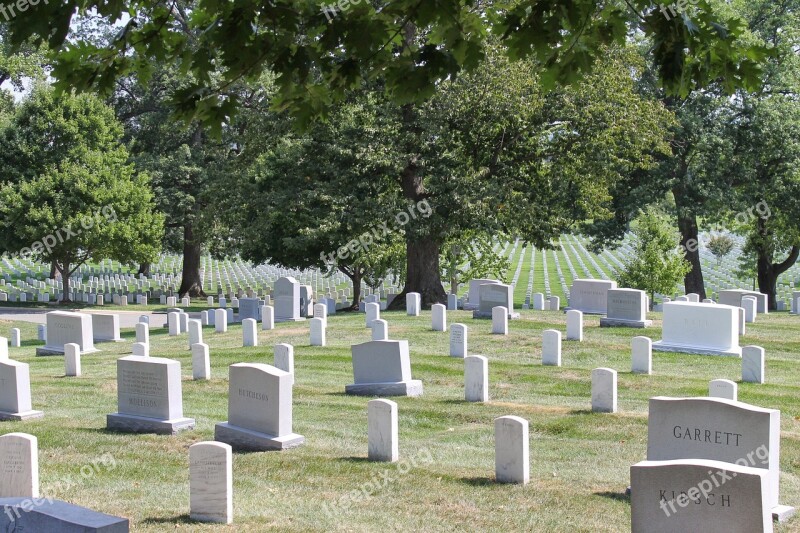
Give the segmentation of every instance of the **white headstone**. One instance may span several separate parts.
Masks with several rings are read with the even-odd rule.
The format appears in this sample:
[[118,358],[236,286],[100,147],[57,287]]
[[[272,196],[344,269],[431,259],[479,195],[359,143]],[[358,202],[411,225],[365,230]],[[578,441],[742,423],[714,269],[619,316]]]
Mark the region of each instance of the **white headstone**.
[[607,368],[597,368],[592,371],[592,384],[591,388],[592,402],[592,411],[604,413],[617,413],[617,371]]
[[142,343],[149,344],[149,324],[140,322],[135,325],[135,336],[136,342],[140,342]]
[[4,337],[0,337],[0,361],[8,360],[8,339]]
[[135,356],[145,357],[149,357],[149,343],[136,342],[132,344],[132,354]]
[[11,328],[10,340],[11,342],[11,347],[17,347],[15,348],[21,347],[21,333],[19,328]]
[[306,318],[300,314],[300,284],[294,277],[281,277],[275,283],[274,297],[275,299],[275,322],[300,321]]
[[543,332],[542,343],[542,364],[546,366],[556,366],[560,367],[562,363],[561,357],[562,353],[561,347],[562,341],[562,336],[560,331],[556,330],[546,330]]
[[458,298],[456,294],[448,294],[447,306],[447,310],[457,310],[458,308]]
[[326,304],[319,303],[314,305],[313,312],[313,318],[320,318],[327,321],[327,314],[328,309]]
[[632,373],[648,374],[648,375],[652,373],[652,341],[650,338],[642,336],[638,336],[633,338],[631,342],[632,352]]
[[284,343],[275,345],[274,350],[274,366],[279,369],[291,374],[291,378],[290,382],[294,385],[294,350],[293,345]]
[[761,384],[765,383],[765,352],[764,348],[757,346],[745,346],[742,350],[742,381],[748,383],[756,383]]
[[406,308],[408,316],[419,316],[421,307],[421,294],[414,292],[409,292],[406,296]]
[[716,461],[684,459],[669,461],[643,461],[631,466],[631,533],[711,532],[772,533],[773,522],[768,501],[768,479],[764,470]]
[[588,279],[575,279],[570,290],[569,308],[580,311],[586,314],[594,314],[605,315],[607,312],[607,306],[608,290],[617,288],[616,282],[612,281]]
[[[35,436],[23,433],[8,433],[0,437],[0,498],[39,498],[39,479],[38,440]],[[12,522],[8,531],[19,531]]]
[[190,319],[187,323],[188,329],[189,348],[191,351],[193,344],[203,343],[202,325],[202,321],[195,319]]
[[607,316],[601,319],[600,324],[601,327],[625,327],[644,328],[650,326],[653,322],[646,319],[647,305],[647,298],[645,292],[641,290],[622,288],[624,289],[609,289],[607,292]]
[[319,346],[323,347],[326,346],[326,320],[318,318],[312,318],[310,321],[310,346]]
[[168,315],[168,332],[170,336],[177,336],[182,332],[181,327],[180,317],[180,313],[176,312],[169,312]]
[[466,357],[468,353],[468,328],[465,324],[457,323],[451,325],[450,346],[450,356],[462,358]]
[[222,333],[227,332],[228,318],[227,314],[226,309],[217,309],[214,311],[215,319],[215,331],[218,333]]
[[39,324],[37,327],[37,337],[39,341],[44,341],[46,344],[46,325],[44,324]]
[[479,309],[480,301],[480,286],[484,284],[501,283],[497,280],[487,279],[472,279],[469,283],[469,289],[467,301],[464,306],[464,310],[475,310]]
[[735,307],[740,307],[742,298],[746,296],[751,296],[756,298],[757,302],[757,313],[768,313],[768,295],[755,291],[751,291],[739,289],[728,289],[719,291],[719,304],[728,305]]
[[191,346],[192,358],[192,372],[194,380],[207,380],[211,379],[209,345],[202,343],[197,343]]
[[393,462],[399,460],[398,413],[397,404],[391,400],[381,399],[375,399],[368,402],[368,457],[370,461]]
[[388,340],[388,322],[382,319],[378,319],[373,322],[372,331],[372,340]]
[[505,308],[509,318],[518,318],[518,314],[513,312],[513,287],[509,285],[494,283],[480,285],[480,301],[478,310],[473,312],[473,318],[487,317],[491,317],[494,307],[503,307]]
[[755,297],[748,296],[744,296],[741,300],[741,306],[745,311],[745,323],[753,323],[756,321],[756,317],[757,301]]
[[64,354],[64,344],[71,343],[78,343],[83,354],[92,353],[98,351],[94,346],[93,336],[92,319],[90,314],[59,311],[47,312],[47,322],[48,338],[45,346],[36,350],[36,355]]
[[566,336],[566,340],[583,341],[583,314],[580,310],[571,309],[566,312],[566,328],[567,332]]
[[690,353],[709,355],[742,356],[739,341],[738,308],[724,305],[683,302],[671,302],[663,304],[663,340],[653,343],[653,350],[660,351]]
[[471,402],[488,402],[489,398],[488,389],[488,382],[489,378],[488,371],[488,360],[485,356],[476,355],[474,356],[465,356],[464,362],[465,400]]
[[495,429],[495,461],[496,481],[502,483],[508,483],[527,484],[530,478],[529,461],[529,434],[528,421],[516,416],[503,416],[495,419],[494,423]]
[[274,311],[274,307],[266,305],[261,307],[262,315],[262,330],[272,330],[275,328]]
[[445,305],[439,304],[433,304],[431,308],[432,310],[432,327],[433,331],[438,331],[443,332],[447,330],[447,318],[446,320],[447,310]]
[[388,341],[372,341],[351,346],[354,378],[354,384],[346,386],[345,390],[347,394],[367,396],[421,396],[423,391],[422,382],[411,379],[411,370],[408,346],[408,341],[386,340]]
[[127,356],[117,360],[118,413],[107,415],[107,429],[128,432],[174,434],[181,430],[194,428],[195,420],[183,417],[181,370],[180,362],[168,359],[152,357]]
[[508,335],[508,309],[501,306],[492,308],[492,334]]
[[252,347],[258,345],[257,326],[257,321],[252,318],[247,318],[242,321],[243,341],[243,347]]
[[545,309],[545,297],[543,293],[533,293],[533,310],[538,310],[540,311]]
[[734,381],[723,379],[717,379],[711,381],[709,384],[709,397],[720,398],[737,401],[738,399],[738,386]]
[[365,303],[365,314],[366,312],[365,324],[367,328],[372,328],[373,322],[376,320],[380,319],[380,305],[377,303]]
[[232,449],[230,445],[218,442],[208,441],[194,444],[189,447],[190,478],[190,519],[205,522],[231,524],[233,519]]
[[292,377],[289,373],[269,365],[253,363],[239,363],[230,366],[229,389],[228,421],[215,425],[215,440],[228,443],[235,449],[257,451],[286,449],[302,445],[305,437],[292,432]]
[[29,365],[13,360],[0,361],[0,420],[23,420],[42,417],[43,412],[32,410],[30,382]]
[[69,343],[65,345],[65,375],[69,377],[81,377],[81,357],[79,344]]
[[560,311],[560,298],[557,296],[551,296],[549,299],[549,304],[548,309],[551,311]]

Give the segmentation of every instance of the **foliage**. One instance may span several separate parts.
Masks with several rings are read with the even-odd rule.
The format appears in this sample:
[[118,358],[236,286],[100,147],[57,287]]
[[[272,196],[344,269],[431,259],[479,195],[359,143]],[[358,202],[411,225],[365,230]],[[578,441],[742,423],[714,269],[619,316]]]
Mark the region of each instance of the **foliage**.
[[706,244],[708,248],[717,259],[718,265],[722,259],[732,251],[735,245],[734,240],[729,236],[725,234],[715,234],[711,236]]
[[39,260],[55,263],[68,288],[67,278],[84,262],[109,258],[124,262],[150,261],[158,252],[164,218],[153,211],[153,199],[147,176],[137,172],[128,161],[128,153],[120,143],[121,128],[110,109],[92,96],[57,96],[41,87],[21,106],[10,125],[0,133],[3,164],[13,178],[0,185],[0,246],[7,251],[18,250]]
[[458,239],[454,239],[446,243],[443,247],[440,263],[442,267],[442,279],[450,282],[450,294],[457,294],[459,285],[463,284],[472,279],[487,278],[504,279],[510,264],[509,259],[495,251],[495,239],[502,236],[471,232],[467,232]]
[[[325,5],[325,1],[278,0],[270,2],[173,2],[166,4],[137,0],[111,2],[89,1],[43,3],[9,21],[13,42],[46,41],[57,53],[53,72],[61,88],[96,89],[109,95],[118,77],[134,74],[147,81],[157,63],[174,61],[193,81],[171,91],[172,107],[187,122],[198,120],[219,129],[243,103],[231,87],[241,80],[255,80],[269,70],[278,75],[275,106],[290,109],[303,125],[367,80],[381,79],[395,103],[419,102],[434,95],[438,83],[477,68],[487,54],[490,35],[499,40],[510,58],[531,58],[544,88],[550,90],[558,83],[572,84],[596,67],[609,45],[623,45],[630,34],[640,33],[652,38],[651,54],[657,74],[668,93],[683,96],[718,79],[728,93],[741,86],[749,88],[759,86],[759,64],[765,50],[741,41],[744,25],[738,17],[728,15],[707,0],[698,0],[680,16],[668,17],[649,0],[598,3],[594,0],[527,0],[481,3],[459,0],[391,0],[344,3],[345,9]],[[111,38],[101,44],[92,39],[69,39],[74,14],[80,17],[97,17],[108,24],[123,23]]]
[[622,268],[617,273],[617,282],[620,287],[632,288],[646,291],[650,296],[650,302],[654,304],[655,293],[670,295],[691,267],[685,259],[679,244],[679,238],[664,216],[651,209],[639,213],[633,228],[633,252]]

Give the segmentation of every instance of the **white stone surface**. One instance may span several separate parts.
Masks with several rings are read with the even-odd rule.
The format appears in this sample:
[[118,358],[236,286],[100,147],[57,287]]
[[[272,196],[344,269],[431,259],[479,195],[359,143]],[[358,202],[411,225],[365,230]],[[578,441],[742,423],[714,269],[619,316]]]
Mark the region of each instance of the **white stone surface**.
[[560,311],[560,298],[557,296],[551,296],[548,300],[548,310],[553,311]]
[[294,277],[284,277],[277,280],[274,285],[275,313],[275,323],[305,320],[300,314],[300,284]]
[[233,502],[232,449],[230,445],[223,443],[211,441],[197,443],[189,447],[189,453],[190,471],[189,475],[190,485],[190,519],[205,522],[228,524],[233,522]]
[[272,330],[275,328],[274,311],[274,307],[266,305],[261,307],[262,319],[262,330]]
[[390,400],[382,399],[375,399],[368,402],[368,457],[370,461],[391,462],[396,462],[399,458],[398,408],[396,403]]
[[546,366],[555,366],[560,367],[562,364],[562,336],[560,331],[556,330],[545,330],[542,335],[542,364]]
[[733,381],[725,379],[717,379],[711,381],[709,384],[709,397],[720,398],[737,401],[738,399],[738,385]]
[[32,410],[30,381],[29,364],[12,360],[0,361],[0,420],[23,420],[29,418],[37,418],[42,416],[41,412]]
[[93,340],[96,342],[108,341],[109,342],[118,342],[122,340],[120,336],[120,318],[118,314],[108,314],[92,313]]
[[765,352],[764,348],[757,346],[745,346],[742,350],[742,381],[748,383],[752,383],[765,384]]
[[741,300],[741,306],[745,311],[745,323],[755,323],[756,319],[757,309],[757,301],[755,297],[747,296],[743,296]]
[[191,346],[192,358],[192,374],[194,380],[207,380],[211,379],[210,357],[208,345],[203,343],[197,343]]
[[508,309],[502,306],[492,307],[492,334],[508,335]]
[[406,296],[406,311],[408,316],[419,316],[421,308],[421,294],[414,292],[409,292]]
[[443,332],[447,330],[447,310],[445,305],[439,304],[434,304],[431,306],[432,314],[432,327],[433,331]]
[[505,483],[528,484],[530,478],[529,459],[529,426],[528,421],[516,416],[503,416],[495,419],[494,423],[495,429],[495,466],[496,482]]
[[592,385],[591,389],[592,403],[592,411],[603,413],[617,413],[617,371],[607,368],[597,368],[592,371]]
[[671,533],[675,532],[732,533],[772,533],[773,523],[768,500],[768,480],[766,474],[758,469],[709,460],[684,459],[668,461],[643,461],[631,466],[631,533]]
[[465,400],[469,402],[489,402],[489,393],[488,386],[489,382],[488,365],[488,360],[485,356],[476,355],[464,357],[464,364]]
[[638,336],[633,338],[631,342],[632,354],[632,373],[647,374],[652,374],[652,340],[648,337]]
[[373,322],[372,329],[372,335],[371,339],[374,341],[379,340],[388,340],[388,322],[382,319],[378,319]]
[[65,375],[69,377],[81,377],[81,357],[79,344],[73,343],[68,343],[64,345],[65,351]]
[[167,317],[168,329],[168,334],[171,336],[176,336],[180,334],[181,330],[180,313],[176,312],[170,312]]
[[193,319],[187,320],[189,347],[187,347],[191,350],[193,345],[203,343],[203,339],[202,324],[201,320]]
[[274,350],[274,366],[279,369],[291,374],[290,384],[294,384],[294,349],[293,345],[285,343],[275,345]]
[[323,347],[326,346],[326,331],[327,321],[320,318],[312,318],[310,321],[310,345]]
[[136,356],[145,357],[149,357],[149,344],[138,342],[132,344],[132,354]]
[[687,302],[672,302],[663,304],[663,339],[653,344],[653,349],[657,351],[673,351],[714,355],[741,356],[741,349],[739,342],[738,308],[729,306]]
[[587,314],[596,314],[605,315],[607,312],[607,298],[609,289],[616,289],[617,285],[615,281],[611,281],[590,279],[574,279],[570,292],[569,308],[580,311]]
[[118,413],[162,420],[173,420],[183,418],[181,371],[180,362],[164,358],[129,356],[117,359]]
[[450,343],[450,356],[463,358],[467,356],[468,352],[468,329],[467,325],[459,323],[451,324]]
[[[39,498],[39,474],[38,441],[36,436],[23,433],[8,433],[0,437],[0,498],[12,498],[16,497],[31,498]],[[9,531],[19,531],[12,522]]]
[[90,314],[59,311],[48,312],[46,317],[48,333],[47,345],[42,350],[63,353],[65,343],[78,343],[83,354],[97,351],[94,346],[92,320]]
[[497,283],[488,283],[480,286],[480,299],[478,315],[483,316],[490,316],[495,307],[505,307],[507,314],[513,312],[513,287],[509,285]]
[[135,338],[136,342],[144,343],[149,345],[149,324],[140,322],[135,325]]
[[19,328],[11,328],[10,340],[11,346],[17,348],[21,346],[21,333]]
[[247,318],[242,321],[243,341],[243,347],[253,347],[258,346],[257,325],[256,319],[251,318]]
[[535,293],[531,296],[533,296],[533,310],[545,310],[545,297],[543,293]]
[[380,319],[380,305],[377,303],[365,303],[365,324],[367,328],[372,328],[374,321]]
[[567,331],[566,340],[583,341],[583,314],[580,310],[571,309],[566,312],[566,329]]
[[228,317],[226,309],[221,309],[219,308],[214,310],[215,320],[215,331],[218,333],[222,333],[227,332],[228,321]]

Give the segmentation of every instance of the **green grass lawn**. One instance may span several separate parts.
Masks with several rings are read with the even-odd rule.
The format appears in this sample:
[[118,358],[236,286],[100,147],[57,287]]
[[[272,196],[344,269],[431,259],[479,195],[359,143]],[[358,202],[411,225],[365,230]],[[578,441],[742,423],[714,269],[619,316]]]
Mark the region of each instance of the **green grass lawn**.
[[[211,346],[212,381],[192,382],[187,336],[168,337],[162,328],[151,329],[151,355],[177,359],[182,363],[184,414],[197,419],[197,429],[175,437],[111,433],[105,430],[105,415],[116,411],[116,358],[128,354],[134,331],[124,330],[125,343],[98,345],[103,351],[82,357],[83,378],[64,378],[63,357],[34,357],[36,325],[17,322],[0,324],[0,332],[20,326],[25,346],[9,350],[12,358],[30,364],[34,407],[45,412],[44,419],[0,423],[1,432],[28,432],[39,438],[41,484],[46,495],[130,519],[135,531],[389,531],[510,531],[617,532],[629,530],[630,504],[624,494],[631,465],[646,458],[647,400],[653,396],[705,396],[710,379],[740,379],[740,359],[655,353],[653,376],[630,375],[630,340],[643,330],[600,329],[597,317],[586,317],[584,343],[564,342],[562,368],[540,366],[541,332],[550,327],[566,331],[563,313],[522,311],[522,319],[511,322],[509,336],[490,336],[490,320],[473,320],[467,312],[448,312],[448,321],[469,324],[469,352],[489,357],[491,403],[474,405],[463,401],[463,360],[448,357],[449,334],[430,331],[430,311],[417,318],[386,311],[391,339],[409,339],[413,378],[422,380],[426,392],[419,398],[399,398],[400,465],[367,462],[367,398],[345,396],[344,387],[352,381],[349,345],[370,340],[363,315],[341,314],[329,317],[326,348],[309,347],[308,324],[279,324],[275,331],[259,331],[259,348],[241,348],[242,326],[234,326],[224,335],[204,327],[204,341]],[[282,452],[234,453],[234,525],[226,527],[191,523],[188,519],[188,446],[213,437],[214,424],[227,419],[227,365],[238,362],[271,363],[273,345],[280,342],[295,344],[294,431],[307,437],[303,447]],[[781,313],[762,317],[748,328],[743,342],[767,348],[767,385],[740,384],[740,401],[782,410],[781,502],[800,506],[800,318]],[[530,421],[531,482],[526,487],[494,484],[493,418],[515,414]],[[590,371],[601,365],[619,370],[619,414],[605,415],[590,413]],[[377,478],[381,485],[369,498],[336,507],[336,503]],[[655,325],[645,333],[660,339],[660,315],[654,314]],[[776,531],[800,531],[800,517]]]

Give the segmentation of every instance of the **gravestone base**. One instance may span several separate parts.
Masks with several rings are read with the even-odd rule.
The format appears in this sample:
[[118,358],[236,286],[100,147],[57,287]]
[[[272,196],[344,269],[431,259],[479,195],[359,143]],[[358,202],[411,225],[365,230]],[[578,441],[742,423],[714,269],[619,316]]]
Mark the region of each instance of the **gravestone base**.
[[796,508],[789,506],[783,505],[779,505],[771,509],[773,520],[779,523],[783,523],[788,521],[794,516],[796,512]]
[[463,304],[463,310],[468,311],[474,311],[480,308],[478,304],[468,303],[468,302]]
[[588,311],[583,309],[570,307],[565,307],[563,310],[564,313],[569,312],[567,311],[574,310],[581,311],[584,315],[588,315],[601,316],[605,317],[607,313],[602,311],[596,311],[588,310]]
[[[492,319],[492,311],[487,311],[473,310],[473,319]],[[507,317],[510,319],[520,319],[520,313],[509,312]]]
[[110,342],[116,343],[125,342],[125,339],[121,338],[95,338],[93,342],[96,343],[112,343]]
[[227,422],[223,422],[215,425],[215,431],[214,440],[228,444],[235,450],[254,451],[263,451],[284,450],[294,448],[304,444],[305,440],[304,436],[293,433],[279,437],[274,436],[240,427],[231,425]]
[[305,321],[308,319],[304,317],[294,318],[281,318],[275,317],[274,321],[275,323],[290,322],[300,322]]
[[0,505],[6,512],[0,513],[0,530],[7,531],[55,532],[64,533],[129,533],[129,520],[101,513],[62,501],[42,498],[17,498],[0,498]]
[[387,383],[370,383],[352,384],[345,387],[346,394],[358,396],[404,396],[415,397],[423,395],[423,386],[421,380],[410,380],[410,381]]
[[[44,346],[36,349],[36,356],[64,356],[66,351],[62,348]],[[81,355],[99,352],[99,349],[93,348],[93,349],[84,351],[82,348]],[[118,342],[121,342],[125,339],[123,339]],[[100,342],[99,340],[94,342]]]
[[20,421],[32,419],[41,418],[44,416],[44,412],[40,411],[31,410],[31,411],[20,412],[16,413],[12,413],[0,411],[0,421]]
[[164,420],[153,418],[115,413],[107,415],[107,429],[117,431],[129,433],[149,433],[169,435],[174,435],[181,431],[187,430],[191,430],[195,428],[195,420],[188,418],[180,418],[169,420]]
[[652,326],[652,321],[650,320],[639,321],[615,318],[601,318],[600,323],[600,327],[619,327],[642,328],[646,328]]
[[730,350],[718,350],[710,348],[681,345],[666,344],[662,341],[652,342],[652,350],[654,351],[680,353],[704,355],[735,357],[742,358],[741,346]]

